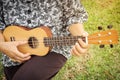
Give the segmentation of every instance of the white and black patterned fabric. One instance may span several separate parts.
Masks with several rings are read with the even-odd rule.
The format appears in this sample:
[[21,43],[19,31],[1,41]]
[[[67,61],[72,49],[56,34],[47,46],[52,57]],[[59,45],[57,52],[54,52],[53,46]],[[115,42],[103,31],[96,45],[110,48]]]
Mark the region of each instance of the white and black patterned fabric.
[[[10,25],[15,25],[28,27],[30,28],[34,28],[42,25],[47,26],[50,28],[53,34],[53,36],[65,36],[69,35],[69,32],[67,30],[67,26],[76,22],[82,23],[87,20],[87,16],[88,17],[86,12],[82,5],[81,5],[79,0],[0,0],[0,28],[1,30]],[[66,46],[67,47],[60,47],[55,46],[52,50],[53,51],[63,54],[64,56],[68,58],[70,56],[69,49],[70,51],[70,47]],[[15,63],[10,60],[6,55],[3,55],[3,62],[4,66],[8,67],[9,66],[19,65],[19,63]]]

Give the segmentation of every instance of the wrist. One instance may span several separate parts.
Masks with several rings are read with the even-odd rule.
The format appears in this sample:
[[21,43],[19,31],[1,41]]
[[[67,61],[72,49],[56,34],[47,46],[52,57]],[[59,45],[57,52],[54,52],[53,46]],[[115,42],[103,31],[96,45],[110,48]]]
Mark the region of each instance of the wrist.
[[73,24],[71,24],[68,29],[73,36],[78,36],[82,35],[85,31],[84,32],[83,24],[77,23]]

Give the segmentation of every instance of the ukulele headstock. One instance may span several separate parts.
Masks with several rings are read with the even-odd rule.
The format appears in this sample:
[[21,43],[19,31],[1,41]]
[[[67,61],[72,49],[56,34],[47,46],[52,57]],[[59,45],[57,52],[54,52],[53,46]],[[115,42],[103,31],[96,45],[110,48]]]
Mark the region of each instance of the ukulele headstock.
[[[103,48],[105,46],[103,45],[110,44],[111,49],[113,46],[113,44],[117,44],[118,42],[118,32],[115,30],[110,29],[112,28],[112,25],[108,25],[109,30],[103,31],[98,32],[90,35],[88,37],[88,43],[91,44],[100,44],[100,48]],[[100,26],[97,28],[100,30],[102,30],[102,27]]]

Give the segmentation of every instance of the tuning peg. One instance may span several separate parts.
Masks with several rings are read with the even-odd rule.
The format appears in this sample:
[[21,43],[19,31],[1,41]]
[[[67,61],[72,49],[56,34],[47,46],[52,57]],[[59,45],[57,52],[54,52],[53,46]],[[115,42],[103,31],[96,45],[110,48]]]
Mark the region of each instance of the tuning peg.
[[113,44],[110,44],[110,48],[113,48]]
[[108,25],[107,27],[108,29],[112,29],[113,25]]
[[98,47],[103,48],[104,48],[104,44],[103,46],[102,44]]
[[102,26],[98,26],[98,30],[102,30]]

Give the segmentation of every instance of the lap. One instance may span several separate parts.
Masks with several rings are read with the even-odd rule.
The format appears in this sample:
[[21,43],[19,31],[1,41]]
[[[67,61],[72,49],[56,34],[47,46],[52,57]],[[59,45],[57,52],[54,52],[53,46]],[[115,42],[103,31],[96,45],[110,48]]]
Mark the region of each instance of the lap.
[[16,72],[14,75],[13,80],[47,80],[51,78],[55,75],[56,75],[56,74],[61,68],[65,63],[66,62],[66,58],[60,54],[57,54],[53,52],[49,53],[48,55],[40,57],[41,56],[34,56],[28,61],[23,64],[20,67]]

